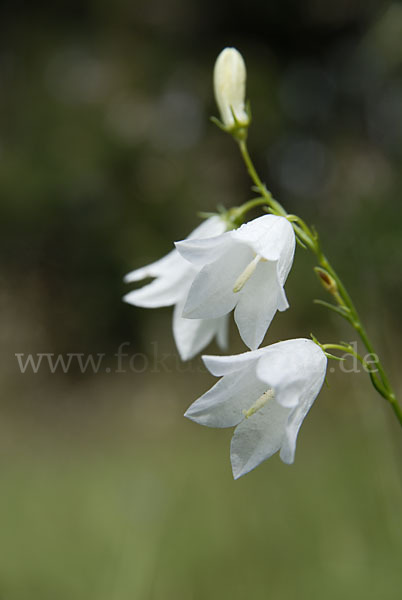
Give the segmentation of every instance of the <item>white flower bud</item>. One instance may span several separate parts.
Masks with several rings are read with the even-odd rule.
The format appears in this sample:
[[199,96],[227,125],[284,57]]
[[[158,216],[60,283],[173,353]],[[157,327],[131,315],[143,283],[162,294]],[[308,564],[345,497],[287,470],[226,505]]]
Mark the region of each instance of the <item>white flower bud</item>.
[[249,123],[249,117],[245,109],[245,97],[246,67],[242,55],[234,48],[225,48],[219,55],[216,61],[214,69],[214,88],[216,101],[221,115],[221,119],[224,125],[229,129],[233,129],[236,125],[247,127]]

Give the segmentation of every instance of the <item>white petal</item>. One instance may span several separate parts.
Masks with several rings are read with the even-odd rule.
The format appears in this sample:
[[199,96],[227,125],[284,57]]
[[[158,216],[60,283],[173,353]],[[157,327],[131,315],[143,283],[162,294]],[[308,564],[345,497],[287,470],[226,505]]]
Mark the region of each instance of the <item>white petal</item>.
[[228,249],[233,243],[229,232],[205,239],[189,239],[177,242],[175,244],[177,250],[183,258],[198,267],[202,267],[215,261],[229,250]]
[[124,282],[128,283],[138,281],[148,277],[157,277],[168,271],[179,269],[183,264],[183,259],[175,249],[174,249],[162,258],[155,262],[148,265],[132,271],[124,277]]
[[295,250],[296,241],[294,232],[293,228],[290,223],[286,220],[287,225],[283,226],[282,239],[282,246],[280,255],[279,260],[277,265],[278,279],[283,286],[287,278],[293,262]]
[[244,417],[243,410],[247,411],[252,405],[266,389],[266,385],[248,373],[246,377],[242,371],[228,375],[221,379],[207,392],[192,404],[184,415],[199,424],[211,427],[231,427],[237,425]]
[[186,319],[181,316],[183,309],[184,301],[180,301],[174,308],[173,321],[173,329],[174,337],[180,356],[183,361],[191,359],[210,343],[215,336],[220,334],[225,318],[201,320],[202,319]]
[[308,412],[316,396],[312,396],[307,399],[309,400],[303,402],[293,410],[288,420],[283,437],[281,450],[280,453],[280,457],[283,462],[287,464],[292,464],[294,461],[296,446],[297,436],[304,419]]
[[239,330],[240,335],[247,346],[252,349],[256,349],[261,343],[270,324],[279,306],[283,306],[280,302],[282,298],[281,293],[282,288],[278,285],[277,278],[277,266],[275,262],[260,262],[255,272],[247,282],[239,293],[239,300],[234,313],[235,320]]
[[327,360],[323,351],[312,340],[304,339],[295,339],[277,343],[266,348],[264,353],[259,359],[256,367],[257,377],[275,389],[277,402],[287,407],[296,407],[310,390],[317,395],[322,385],[325,376]]
[[310,366],[310,378],[307,386],[306,384],[299,400],[299,404],[292,412],[287,423],[280,456],[283,461],[289,464],[293,462],[295,453],[297,436],[300,428],[315,399],[320,391],[325,377],[327,362],[326,355],[317,347],[323,355],[317,354],[313,360],[314,366]]
[[285,291],[282,285],[280,284],[279,283],[277,290],[278,294],[277,299],[278,309],[281,313],[289,308],[289,303],[287,299]]
[[253,369],[253,363],[257,364],[257,360],[266,352],[267,348],[245,352],[237,355],[221,356],[206,355],[202,356],[203,361],[208,370],[214,375],[220,377],[246,368]]
[[172,305],[184,298],[193,275],[194,271],[183,259],[181,259],[184,264],[181,268],[159,277],[149,284],[137,290],[131,291],[122,298],[127,303],[137,306],[152,308]]
[[293,254],[295,245],[295,237],[293,227],[285,217],[273,215],[265,215],[249,222],[241,226],[239,229],[229,232],[234,240],[248,245],[253,249],[255,253],[260,255],[267,260],[278,260],[285,249]]
[[279,405],[272,399],[268,403],[247,419],[243,420],[236,429],[231,444],[231,460],[234,479],[236,479],[244,475],[256,467],[271,456],[281,448],[284,432],[290,410]]
[[[176,249],[174,249],[159,260],[148,265],[132,271],[123,278],[126,283],[138,281],[148,277],[157,277],[164,274],[181,268],[183,264],[186,264]],[[189,235],[187,239],[200,238],[206,238],[219,235],[225,231],[227,226],[224,220],[218,216],[214,216],[204,221]]]
[[233,309],[238,300],[237,294],[233,292],[233,288],[237,279],[253,257],[250,249],[245,246],[236,245],[231,245],[229,251],[225,252],[220,258],[211,264],[207,264],[198,274],[195,278],[190,290],[185,307],[183,315],[190,318],[216,318],[228,313]]
[[218,345],[222,350],[226,350],[228,346],[229,322],[229,315],[223,315],[225,316],[217,318],[218,324],[219,322],[216,337]]
[[217,236],[221,234],[226,231],[227,227],[227,223],[220,216],[216,215],[209,218],[205,220],[193,230],[187,238],[187,239],[191,239],[206,238]]

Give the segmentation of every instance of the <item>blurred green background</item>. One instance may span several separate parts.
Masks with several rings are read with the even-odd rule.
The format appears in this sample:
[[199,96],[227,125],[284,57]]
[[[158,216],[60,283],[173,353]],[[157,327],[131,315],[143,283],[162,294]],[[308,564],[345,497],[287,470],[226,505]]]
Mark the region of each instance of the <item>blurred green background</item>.
[[[276,456],[237,483],[232,480],[229,459],[230,432],[200,428],[181,417],[187,406],[213,383],[198,359],[184,365],[177,359],[171,333],[171,309],[148,311],[122,304],[123,274],[163,255],[197,225],[196,211],[240,204],[250,197],[249,183],[233,142],[207,120],[215,111],[211,81],[213,62],[223,46],[234,45],[243,53],[248,65],[248,91],[254,118],[249,144],[262,178],[286,207],[317,226],[329,254],[353,294],[401,396],[400,368],[402,284],[402,6],[399,2],[292,0],[244,3],[179,0],[56,2],[15,0],[0,4],[0,274],[1,361],[0,470],[0,599],[9,600],[148,600],[294,599],[400,599],[402,592],[402,443],[398,425],[365,376],[342,373],[336,364],[300,433],[295,465],[287,467]],[[311,270],[313,259],[300,248],[286,288],[292,310],[276,317],[266,341],[316,334],[322,341],[354,340],[353,332],[311,301],[324,295]],[[67,373],[46,368],[21,373],[15,353],[105,354],[100,373],[81,373],[75,361]],[[121,344],[134,361],[116,372],[116,351]],[[233,352],[244,350],[233,327],[231,334]]]

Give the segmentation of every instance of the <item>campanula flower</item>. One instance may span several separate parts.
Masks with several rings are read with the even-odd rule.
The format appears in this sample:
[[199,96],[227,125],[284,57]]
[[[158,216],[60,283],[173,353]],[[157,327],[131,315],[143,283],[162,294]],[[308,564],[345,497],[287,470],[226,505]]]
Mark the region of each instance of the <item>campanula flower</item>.
[[221,378],[212,388],[192,404],[184,415],[199,424],[211,427],[236,427],[231,444],[231,460],[234,479],[236,479],[247,473],[278,451],[283,462],[290,464],[294,461],[297,436],[301,425],[321,388],[325,377],[327,362],[326,356],[322,349],[310,339],[290,339],[256,350],[233,356],[203,356],[204,363],[212,374]]
[[242,339],[249,348],[256,349],[261,344],[267,329],[277,310],[285,311],[289,306],[284,290],[284,285],[293,261],[295,246],[295,236],[292,226],[286,218],[273,215],[265,215],[243,225],[238,229],[205,239],[190,239],[176,243],[176,247],[182,257],[191,263],[199,270],[190,288],[183,314],[187,318],[204,319],[219,318],[235,309],[234,316]]
[[[135,282],[154,276],[154,281],[143,287],[132,291],[125,295],[123,300],[132,305],[151,308],[174,305],[173,322],[173,332],[175,341],[182,360],[188,360],[198,353],[216,337],[220,347],[224,349],[227,344],[227,317],[222,316],[218,318],[204,319],[187,319],[182,317],[183,308],[189,290],[194,278],[199,270],[187,261],[175,249],[159,260],[147,266],[135,270],[127,274],[123,280],[128,283]],[[193,231],[187,239],[200,239],[204,237],[216,236],[225,231],[226,227],[225,221],[217,216],[209,218]]]

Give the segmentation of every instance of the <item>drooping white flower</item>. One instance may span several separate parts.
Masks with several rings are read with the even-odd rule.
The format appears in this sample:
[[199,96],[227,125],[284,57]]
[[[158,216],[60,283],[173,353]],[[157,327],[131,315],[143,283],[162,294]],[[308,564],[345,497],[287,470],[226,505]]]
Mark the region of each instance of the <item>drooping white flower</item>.
[[214,69],[214,89],[216,101],[220,112],[223,124],[229,129],[233,128],[236,124],[233,116],[233,112],[239,125],[246,127],[249,123],[249,117],[245,109],[245,99],[246,67],[242,55],[234,48],[225,48],[219,55],[216,61]]
[[283,311],[289,307],[283,287],[293,261],[295,246],[295,236],[292,226],[286,218],[272,215],[265,215],[243,225],[239,229],[206,239],[191,239],[176,243],[176,247],[182,256],[199,269],[190,289],[184,308],[183,316],[187,318],[218,318],[228,313],[235,308],[234,316],[242,339],[249,348],[254,349],[260,345],[268,327],[277,310]]
[[327,361],[325,354],[319,346],[309,339],[294,339],[277,343],[261,349],[232,356],[203,356],[204,363],[212,374],[221,378],[213,387],[190,406],[184,415],[197,423],[211,427],[236,427],[231,444],[231,460],[234,479],[236,479],[247,473],[278,451],[283,462],[290,464],[294,461],[297,435],[303,421],[321,388],[325,377]]
[[[154,281],[143,287],[130,292],[123,297],[124,301],[132,305],[150,308],[175,305],[173,317],[173,332],[175,341],[182,360],[188,360],[197,354],[216,336],[219,346],[224,349],[227,345],[227,317],[223,317],[207,319],[187,319],[182,317],[183,308],[189,290],[198,269],[185,260],[175,249],[159,260],[147,266],[135,270],[127,274],[123,280],[128,283],[139,281],[145,278],[154,277]],[[215,216],[206,220],[191,233],[187,239],[200,239],[207,237],[219,235],[226,230],[226,224],[220,217]]]

